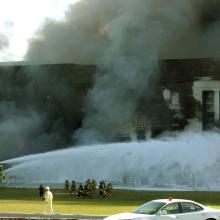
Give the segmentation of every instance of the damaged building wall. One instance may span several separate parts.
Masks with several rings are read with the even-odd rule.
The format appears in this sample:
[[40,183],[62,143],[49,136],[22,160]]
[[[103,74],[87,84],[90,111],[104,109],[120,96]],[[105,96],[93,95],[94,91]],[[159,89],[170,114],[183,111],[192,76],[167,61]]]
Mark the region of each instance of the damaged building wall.
[[[88,65],[61,64],[57,65],[23,65],[17,64],[0,66],[0,140],[3,146],[0,150],[0,160],[5,158],[18,156],[26,154],[42,152],[68,146],[74,143],[72,136],[74,130],[78,129],[81,125],[81,121],[85,114],[83,106],[88,90],[93,85],[93,78],[97,67]],[[5,148],[10,149],[6,152]]]
[[[150,137],[154,137],[167,130],[181,130],[188,124],[191,119],[195,119],[194,124],[195,129],[200,130],[204,130],[219,126],[219,108],[220,76],[220,60],[216,59],[186,59],[174,60],[164,60],[160,62],[160,77],[156,80],[156,84],[153,91],[147,91],[153,93],[145,99],[145,94],[140,98],[135,115],[131,119],[130,124],[126,124],[116,138],[116,141],[144,140]],[[72,135],[76,129],[80,128],[84,115],[84,105],[86,101],[86,95],[93,84],[96,71],[96,65],[90,65],[60,64],[40,65],[14,65],[0,66],[0,73],[1,81],[0,91],[1,105],[7,103],[12,103],[16,108],[23,109],[28,107],[41,114],[44,114],[46,119],[41,132],[52,133],[56,131],[60,134],[56,141],[68,145],[72,140]],[[213,102],[211,107],[207,100],[210,95]],[[205,93],[210,91],[210,94]]]
[[219,97],[220,89],[220,81],[211,79],[206,77],[194,82],[193,87],[193,94],[195,98],[199,103],[198,105],[197,103],[197,113],[196,115],[198,120],[202,121],[202,126],[200,129],[206,130],[211,129],[214,127],[219,127],[219,107],[220,95]]
[[[220,80],[220,59],[184,59],[182,60],[167,60],[162,62],[162,66],[161,68],[162,72],[161,77],[161,86],[170,91],[170,97],[168,101],[169,103],[172,99],[172,93],[178,93],[179,98],[180,108],[177,107],[176,110],[181,114],[183,119],[187,120],[194,119],[194,128],[197,130],[202,130],[212,129],[215,127],[219,127],[219,102]],[[207,101],[209,97],[211,100]],[[209,107],[207,106],[209,101]]]
[[[190,122],[190,127],[196,131],[199,131],[219,128],[220,102],[220,59],[170,59],[161,61],[160,66],[161,71],[157,86],[155,86],[156,95],[152,96],[152,100],[140,100],[140,106],[137,110],[137,113],[133,122],[133,126],[130,127],[130,138],[133,140],[144,140],[150,137],[155,137],[168,130],[170,131],[183,130]],[[153,110],[149,115],[149,108],[153,105]]]

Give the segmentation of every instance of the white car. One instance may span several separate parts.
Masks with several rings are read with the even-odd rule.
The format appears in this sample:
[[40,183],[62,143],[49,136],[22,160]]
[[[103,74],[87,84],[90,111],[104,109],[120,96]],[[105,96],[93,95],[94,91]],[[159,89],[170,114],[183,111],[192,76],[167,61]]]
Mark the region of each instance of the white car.
[[104,220],[129,220],[133,219],[138,220],[175,220],[173,219],[182,220],[220,220],[220,210],[207,207],[203,205],[196,202],[189,200],[177,199],[173,199],[163,199],[153,200],[142,205],[133,211],[128,213],[117,214],[104,218]]

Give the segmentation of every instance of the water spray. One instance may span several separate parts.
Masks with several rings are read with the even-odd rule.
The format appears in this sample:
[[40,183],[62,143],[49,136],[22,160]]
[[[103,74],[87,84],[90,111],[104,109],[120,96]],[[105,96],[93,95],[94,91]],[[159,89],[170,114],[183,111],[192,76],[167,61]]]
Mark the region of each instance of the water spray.
[[16,158],[1,162],[4,164],[10,164],[11,168],[5,170],[5,176],[12,176],[11,181],[17,182],[40,183],[44,182],[57,183],[63,183],[67,179],[74,180],[82,182],[89,178],[94,179],[98,181],[103,180],[112,181],[115,185],[119,185],[135,187],[140,186],[159,188],[191,188],[220,189],[219,169],[220,167],[220,147],[219,149],[220,136],[216,133],[186,133],[174,138],[165,138],[158,140],[152,140],[143,142],[119,143],[79,147],[72,147],[67,149],[32,155]]

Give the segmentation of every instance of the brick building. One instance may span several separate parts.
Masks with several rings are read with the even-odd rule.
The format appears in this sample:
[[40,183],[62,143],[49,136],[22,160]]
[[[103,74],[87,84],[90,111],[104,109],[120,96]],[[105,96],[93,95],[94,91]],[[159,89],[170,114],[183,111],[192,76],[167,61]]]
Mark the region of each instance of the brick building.
[[[145,108],[138,110],[135,119],[132,119],[130,124],[125,126],[123,130],[119,131],[118,139],[122,141],[133,140],[142,140],[152,136],[156,136],[166,130],[183,129],[191,120],[196,131],[212,129],[219,126],[220,112],[220,59],[186,59],[174,60],[161,60],[160,65],[161,72],[157,85],[160,97],[157,101],[159,100],[158,109],[163,109],[166,119],[161,120],[162,114],[155,114],[145,115]],[[80,127],[84,114],[84,104],[87,92],[92,86],[97,66],[91,65],[59,64],[35,65],[27,65],[15,63],[0,66],[0,96],[1,102],[8,102],[13,101],[17,107],[25,106],[29,106],[40,112],[47,112],[50,121],[45,128],[49,132],[53,132],[54,123],[61,119],[62,127],[65,127],[64,142],[68,143],[68,138],[74,131]]]

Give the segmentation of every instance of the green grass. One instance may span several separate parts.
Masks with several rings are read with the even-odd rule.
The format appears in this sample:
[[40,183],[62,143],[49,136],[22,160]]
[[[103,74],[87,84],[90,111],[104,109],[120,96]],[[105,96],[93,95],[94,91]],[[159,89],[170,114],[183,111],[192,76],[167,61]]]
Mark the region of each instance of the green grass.
[[[87,199],[79,198],[75,195],[72,195],[67,193],[63,194],[63,190],[59,189],[52,189],[54,196],[54,201],[53,205],[55,213],[62,214],[83,214],[106,215],[114,214],[115,213],[131,211],[132,210],[143,203],[149,201],[153,199],[164,198],[168,198],[170,195],[174,198],[180,198],[194,200],[203,204],[211,207],[220,208],[220,192],[167,192],[126,190],[114,190],[112,197],[103,198],[99,198],[98,194],[92,199]],[[10,188],[0,188],[0,212],[17,212],[38,213],[42,213],[43,200],[38,195],[38,189]]]

